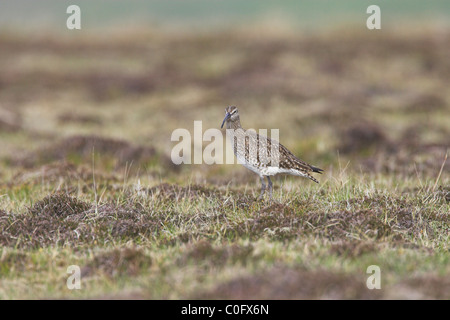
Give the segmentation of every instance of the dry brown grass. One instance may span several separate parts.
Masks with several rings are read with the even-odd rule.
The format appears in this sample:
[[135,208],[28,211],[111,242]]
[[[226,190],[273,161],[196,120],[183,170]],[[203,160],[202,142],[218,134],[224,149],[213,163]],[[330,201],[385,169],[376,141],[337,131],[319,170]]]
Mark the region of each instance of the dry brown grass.
[[143,251],[139,249],[126,247],[122,249],[116,249],[95,255],[93,259],[86,264],[81,271],[83,276],[91,276],[97,272],[100,273],[105,274],[110,277],[119,277],[124,275],[135,276],[142,270],[151,266],[151,258],[146,255]]
[[194,296],[194,298],[204,299],[210,297],[214,297],[217,299],[228,299],[245,300],[250,299],[273,300],[281,300],[290,299],[294,300],[305,299],[374,299],[380,297],[380,293],[376,291],[369,291],[363,282],[356,278],[351,276],[340,274],[331,273],[324,270],[310,271],[300,269],[284,267],[277,267],[270,270],[264,271],[252,276],[244,276],[219,285],[213,290]]

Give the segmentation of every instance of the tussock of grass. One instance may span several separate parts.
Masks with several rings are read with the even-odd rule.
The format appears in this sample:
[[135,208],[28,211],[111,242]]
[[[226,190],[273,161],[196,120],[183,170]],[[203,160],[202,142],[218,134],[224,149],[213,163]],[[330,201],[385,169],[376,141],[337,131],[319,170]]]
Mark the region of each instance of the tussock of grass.
[[110,277],[119,277],[124,275],[135,276],[141,272],[142,270],[151,266],[151,258],[144,253],[141,249],[128,247],[121,249],[116,249],[95,255],[93,259],[86,264],[81,271],[82,276],[91,276],[96,272],[104,274]]
[[205,299],[209,297],[214,297],[218,299],[234,299],[243,300],[251,298],[258,299],[373,299],[379,297],[379,293],[375,291],[369,291],[365,285],[360,280],[353,276],[333,273],[324,270],[312,271],[308,271],[296,268],[278,267],[249,276],[239,277],[233,280],[217,286],[216,288],[203,294],[195,295],[194,298]]
[[[113,159],[116,167],[122,167],[127,163],[136,162],[136,166],[143,166],[151,162],[158,156],[156,150],[151,147],[136,146],[128,142],[121,140],[95,136],[73,136],[64,139],[61,141],[42,148],[14,159],[15,163],[28,168],[57,161],[62,161],[72,158],[76,158],[77,162],[87,162],[92,161],[92,156],[96,154],[101,155],[101,160]],[[173,168],[177,168],[168,157],[163,157],[157,160],[162,164]]]
[[225,244],[226,245],[215,246],[205,240],[201,240],[188,245],[189,246],[186,253],[177,260],[177,264],[183,266],[188,263],[203,264],[210,265],[217,268],[224,267],[227,263],[234,264],[239,263],[246,265],[248,261],[258,259],[258,255],[254,255],[254,249],[251,244],[241,245],[237,243],[233,243],[229,245]]

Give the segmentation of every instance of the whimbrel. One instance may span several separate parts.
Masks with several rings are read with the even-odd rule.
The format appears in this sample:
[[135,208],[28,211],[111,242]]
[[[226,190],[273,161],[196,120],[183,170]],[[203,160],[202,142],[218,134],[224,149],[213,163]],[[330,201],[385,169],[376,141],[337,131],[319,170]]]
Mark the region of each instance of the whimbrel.
[[323,170],[304,162],[298,158],[284,146],[277,141],[258,134],[252,130],[246,130],[242,128],[238,111],[237,106],[230,106],[225,109],[225,116],[221,128],[222,128],[226,121],[227,135],[230,138],[234,153],[239,163],[259,175],[262,185],[259,199],[263,198],[266,188],[264,177],[267,177],[270,197],[272,200],[272,191],[273,187],[270,177],[279,174],[287,174],[309,178],[314,182],[319,183],[310,173],[317,173],[321,174]]

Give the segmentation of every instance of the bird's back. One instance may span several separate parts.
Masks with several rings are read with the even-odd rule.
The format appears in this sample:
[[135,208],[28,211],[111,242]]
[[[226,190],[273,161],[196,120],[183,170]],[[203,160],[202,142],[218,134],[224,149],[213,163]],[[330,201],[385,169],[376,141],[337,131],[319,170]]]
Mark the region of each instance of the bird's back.
[[284,146],[277,141],[259,134],[252,130],[236,129],[231,139],[234,152],[239,162],[249,169],[261,175],[267,176],[282,173],[303,176],[307,177],[316,182],[318,181],[309,174],[313,172],[321,173],[322,170],[306,163],[298,158]]

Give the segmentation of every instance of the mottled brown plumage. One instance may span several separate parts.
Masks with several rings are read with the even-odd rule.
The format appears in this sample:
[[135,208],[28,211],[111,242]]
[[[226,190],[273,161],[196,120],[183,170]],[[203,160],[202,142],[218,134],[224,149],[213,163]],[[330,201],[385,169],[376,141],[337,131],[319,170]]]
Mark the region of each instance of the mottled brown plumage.
[[264,177],[268,178],[270,198],[272,198],[272,184],[270,176],[282,173],[306,177],[317,183],[319,183],[310,173],[322,173],[323,170],[313,166],[299,159],[284,146],[277,141],[258,134],[251,130],[246,130],[241,127],[238,109],[234,106],[230,106],[225,109],[226,114],[222,126],[226,121],[227,135],[231,141],[235,155],[240,163],[260,176],[262,185],[260,199],[264,194],[266,186],[264,181]]

